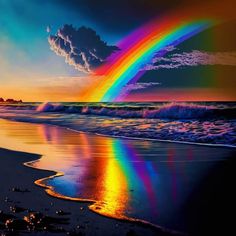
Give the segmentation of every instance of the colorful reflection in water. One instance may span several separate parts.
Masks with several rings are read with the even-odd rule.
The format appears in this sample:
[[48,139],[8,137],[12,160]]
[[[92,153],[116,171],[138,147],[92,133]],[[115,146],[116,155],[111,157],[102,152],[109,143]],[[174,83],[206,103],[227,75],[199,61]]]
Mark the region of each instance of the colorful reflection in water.
[[60,171],[64,172],[64,176],[46,180],[46,184],[52,186],[57,193],[74,198],[90,199],[96,202],[89,207],[95,211],[108,216],[117,217],[129,217],[142,219],[157,224],[174,229],[184,229],[184,221],[181,210],[186,200],[194,188],[217,162],[225,160],[230,153],[230,149],[208,147],[189,145],[182,145],[171,143],[163,143],[135,140],[118,139],[75,132],[66,129],[48,125],[23,123],[0,120],[0,147],[41,154],[43,156],[33,164],[36,168]]

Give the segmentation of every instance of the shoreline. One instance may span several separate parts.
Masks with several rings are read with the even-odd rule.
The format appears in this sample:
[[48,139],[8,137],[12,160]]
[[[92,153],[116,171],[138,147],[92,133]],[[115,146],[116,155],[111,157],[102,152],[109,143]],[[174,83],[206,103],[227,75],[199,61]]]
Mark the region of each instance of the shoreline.
[[12,118],[4,117],[0,117],[0,119],[17,122],[27,123],[34,124],[43,124],[67,129],[73,132],[81,133],[85,133],[99,136],[106,137],[132,140],[150,141],[152,142],[171,143],[192,145],[199,146],[213,147],[224,148],[229,148],[236,149],[236,145],[226,144],[208,143],[204,143],[185,141],[173,140],[163,139],[147,138],[143,137],[143,138],[131,136],[122,136],[109,134],[97,133],[98,132],[84,131],[80,130],[70,127],[65,126],[60,124],[48,123],[38,122],[33,120],[29,121],[25,120],[19,120]]
[[[117,219],[95,213],[89,209],[92,201],[87,202],[82,199],[63,199],[62,196],[52,196],[47,190],[47,188],[50,192],[50,187],[40,185],[46,189],[40,188],[39,189],[40,181],[50,178],[54,178],[62,174],[55,171],[37,169],[29,165],[41,157],[40,155],[21,152],[0,148],[0,169],[4,177],[10,181],[4,181],[0,195],[1,202],[0,209],[4,214],[10,214],[19,219],[23,219],[30,212],[39,212],[44,215],[58,218],[58,214],[55,212],[67,212],[66,216],[69,222],[66,226],[54,226],[60,228],[64,232],[57,232],[57,234],[65,234],[72,235],[73,232],[87,235],[164,235],[176,235],[176,233],[140,220]],[[50,235],[52,232],[45,230],[41,232],[33,231],[33,234],[37,232],[37,235]],[[13,212],[14,207],[25,209],[25,210],[19,213]],[[10,231],[5,229],[3,227],[4,222],[0,222],[4,233]],[[27,232],[24,230],[19,230],[23,234]],[[14,191],[14,189],[23,190],[21,191]],[[80,222],[82,218],[84,222]]]
[[[48,195],[42,187],[48,189],[47,185],[36,186],[34,182],[40,181],[44,182],[44,180],[55,176],[56,175],[63,175],[63,172],[56,172],[53,165],[49,170],[37,168],[29,164],[34,163],[45,155],[33,154],[29,153],[39,153],[42,151],[34,148],[29,151],[18,146],[18,151],[13,151],[16,147],[3,142],[2,146],[6,149],[0,149],[0,169],[4,177],[11,181],[4,182],[3,191],[5,187],[5,193],[0,192],[0,232],[5,232],[4,222],[1,219],[3,214],[12,215],[12,210],[16,206],[25,209],[20,215],[20,218],[18,218],[19,214],[13,214],[13,217],[21,220],[31,212],[38,213],[38,212],[44,216],[56,217],[59,215],[55,212],[61,211],[66,212],[66,216],[70,221],[66,227],[62,226],[55,229],[61,229],[65,232],[57,232],[57,234],[64,235],[78,235],[146,235],[184,235],[179,232],[169,230],[170,227],[164,228],[155,225],[145,221],[127,218],[120,219],[96,212],[96,202],[92,201],[85,201],[82,199],[65,199],[65,196],[56,196],[52,194]],[[12,200],[9,196],[23,191],[13,191],[14,188],[18,189],[29,189],[30,191],[23,192],[19,199]],[[39,229],[42,231],[33,231],[34,235],[51,235],[51,231]],[[67,127],[54,124],[47,124],[47,125],[65,129],[69,129]],[[36,188],[29,201],[25,200],[25,196],[30,195],[31,191]],[[220,181],[224,178],[232,173],[227,171],[223,177],[222,175]],[[200,211],[204,210],[204,212],[211,215],[210,211],[200,207]],[[211,229],[208,226],[200,229],[204,232]],[[34,208],[38,203],[39,200],[42,208]],[[195,230],[199,230],[194,227],[190,235],[195,235]],[[215,191],[215,183],[219,181],[213,180],[213,191]],[[95,208],[90,210],[91,202],[95,204]],[[4,202],[8,202],[8,208],[4,208]],[[54,207],[55,205],[54,201],[59,201],[61,204],[57,203],[57,208]],[[86,221],[82,222],[78,220],[82,217]],[[223,169],[228,166],[227,162],[223,165]],[[21,187],[22,183],[30,187]],[[71,131],[84,133],[86,132],[73,130]],[[14,177],[15,181],[14,184],[11,184]],[[39,191],[43,194],[39,198]],[[231,153],[229,153],[229,158],[232,159]],[[190,207],[194,207],[195,204],[190,204]],[[24,177],[25,173],[29,178]],[[33,203],[31,200],[36,198]],[[219,196],[223,193],[220,191]],[[219,171],[217,167],[215,171]],[[20,171],[20,175],[16,174]],[[197,191],[204,193],[205,191]],[[228,186],[226,182],[224,185]],[[28,122],[22,122],[26,124]],[[204,198],[209,196],[203,196]],[[94,224],[96,221],[96,227]],[[230,196],[229,194],[225,196]]]
[[[26,167],[32,168],[37,170],[41,170],[45,171],[54,172],[54,174],[44,178],[34,181],[34,183],[38,186],[43,188],[48,195],[57,198],[64,200],[73,201],[84,203],[88,203],[88,209],[104,217],[110,218],[121,221],[126,222],[133,222],[137,224],[142,225],[153,228],[153,229],[158,230],[167,231],[167,230],[162,227],[149,222],[141,219],[136,218],[132,218],[124,216],[116,217],[112,215],[107,214],[103,214],[98,211],[96,211],[96,205],[100,203],[101,202],[92,199],[78,198],[69,197],[61,194],[55,191],[53,187],[44,183],[44,181],[48,181],[47,180],[56,178],[64,175],[64,173],[62,172],[49,170],[45,169],[41,169],[35,168],[32,164],[38,160],[38,159],[32,161],[23,163],[23,165],[28,166]],[[173,230],[168,230],[168,232],[174,233],[176,234],[180,234],[180,232],[172,231]]]

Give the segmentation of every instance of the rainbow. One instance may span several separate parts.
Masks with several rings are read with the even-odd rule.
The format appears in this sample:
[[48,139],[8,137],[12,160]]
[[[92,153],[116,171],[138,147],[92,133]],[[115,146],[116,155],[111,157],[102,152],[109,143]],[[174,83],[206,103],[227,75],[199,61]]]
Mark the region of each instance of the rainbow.
[[164,49],[168,46],[173,46],[177,45],[209,27],[213,25],[213,21],[204,19],[189,20],[188,17],[178,17],[174,16],[172,18],[156,19],[141,27],[128,36],[118,45],[121,50],[113,54],[102,67],[97,69],[96,75],[101,76],[102,78],[89,92],[89,101],[98,101],[107,102],[119,100],[119,97],[124,86],[131,81],[137,80],[143,67],[152,61],[153,57],[157,52],[161,52],[165,53]]

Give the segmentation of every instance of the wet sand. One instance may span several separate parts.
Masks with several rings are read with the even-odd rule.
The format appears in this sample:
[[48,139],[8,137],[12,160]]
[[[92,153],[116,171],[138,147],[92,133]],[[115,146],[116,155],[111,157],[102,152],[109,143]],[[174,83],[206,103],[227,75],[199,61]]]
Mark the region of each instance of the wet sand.
[[0,164],[1,180],[0,203],[0,232],[4,235],[16,235],[17,233],[30,235],[119,235],[172,235],[175,233],[165,232],[161,229],[153,228],[130,222],[126,222],[101,216],[89,210],[87,203],[69,201],[52,197],[46,194],[45,190],[35,185],[34,181],[51,175],[56,173],[50,171],[38,170],[24,166],[23,163],[40,158],[39,155],[13,151],[0,148]]

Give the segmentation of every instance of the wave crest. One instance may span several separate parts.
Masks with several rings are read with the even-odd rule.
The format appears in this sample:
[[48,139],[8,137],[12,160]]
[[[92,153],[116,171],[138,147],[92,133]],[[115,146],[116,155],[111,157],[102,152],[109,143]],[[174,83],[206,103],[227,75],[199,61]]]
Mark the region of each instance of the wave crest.
[[41,112],[49,112],[64,111],[65,109],[65,107],[63,105],[59,104],[53,104],[49,102],[45,102],[41,104],[36,108],[36,111]]
[[76,113],[81,114],[103,116],[107,116],[125,118],[144,118],[153,119],[157,118],[162,119],[189,119],[210,118],[214,118],[218,117],[225,118],[236,118],[235,109],[229,108],[218,108],[214,106],[199,105],[195,104],[177,103],[173,103],[165,104],[161,106],[149,107],[139,107],[125,106],[127,107],[119,106],[98,106],[94,105],[86,106],[71,106],[60,104],[54,104],[47,102],[38,106],[36,110],[39,112],[53,112]]

